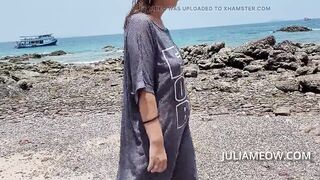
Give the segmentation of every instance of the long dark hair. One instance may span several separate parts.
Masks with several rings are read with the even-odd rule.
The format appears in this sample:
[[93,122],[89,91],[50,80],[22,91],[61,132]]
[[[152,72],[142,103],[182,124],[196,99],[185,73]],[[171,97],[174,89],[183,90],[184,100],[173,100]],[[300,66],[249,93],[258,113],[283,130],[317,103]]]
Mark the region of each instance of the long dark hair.
[[128,20],[128,18],[132,15],[137,13],[142,12],[146,14],[149,14],[150,12],[151,7],[153,4],[154,0],[134,0],[133,2],[133,6],[129,12],[125,19],[124,28],[125,30]]

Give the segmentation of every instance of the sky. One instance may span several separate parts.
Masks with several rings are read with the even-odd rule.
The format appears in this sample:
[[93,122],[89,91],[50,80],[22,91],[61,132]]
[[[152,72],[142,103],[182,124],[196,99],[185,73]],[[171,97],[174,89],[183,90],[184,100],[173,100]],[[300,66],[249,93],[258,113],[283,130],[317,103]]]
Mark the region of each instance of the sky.
[[[53,33],[57,37],[69,37],[114,34],[119,34],[123,32],[123,22],[126,15],[130,9],[132,0],[1,0],[0,5],[0,42],[13,41],[17,40],[21,35],[31,35],[47,33]],[[163,22],[168,29],[178,29],[219,26],[223,25],[242,24],[283,20],[290,20],[301,19],[305,17],[319,18],[320,14],[319,10],[320,4],[320,0],[179,0],[176,10],[167,10],[163,16]],[[234,11],[223,8],[228,7],[236,7],[238,6],[252,6],[256,8],[261,7],[267,7],[266,11],[256,10],[238,10]],[[207,10],[190,10],[190,7],[205,7],[210,8]]]

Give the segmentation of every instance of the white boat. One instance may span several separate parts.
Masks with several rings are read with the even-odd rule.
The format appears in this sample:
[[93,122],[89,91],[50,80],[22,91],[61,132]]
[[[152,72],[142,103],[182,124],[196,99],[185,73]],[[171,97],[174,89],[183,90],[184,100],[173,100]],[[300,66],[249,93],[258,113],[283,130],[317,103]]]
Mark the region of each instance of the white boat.
[[304,21],[309,21],[313,19],[307,17],[306,17],[305,16]]
[[29,48],[36,47],[47,46],[56,45],[57,41],[58,40],[51,35],[53,34],[43,34],[45,35],[29,36],[20,36],[20,40],[16,42],[16,48]]

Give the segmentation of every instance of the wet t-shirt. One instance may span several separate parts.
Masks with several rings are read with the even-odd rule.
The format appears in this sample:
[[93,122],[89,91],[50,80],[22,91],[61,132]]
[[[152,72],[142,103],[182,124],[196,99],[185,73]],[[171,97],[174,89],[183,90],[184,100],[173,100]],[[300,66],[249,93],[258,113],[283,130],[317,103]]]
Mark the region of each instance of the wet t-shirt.
[[[167,28],[159,27],[148,15],[141,13],[132,15],[128,20],[128,23],[124,33],[124,55],[123,104],[121,124],[121,137],[120,158],[117,179],[120,180],[169,179],[172,175],[175,167],[181,141],[182,135],[188,124],[191,108],[185,85],[185,80],[183,74],[183,60],[179,52],[178,48],[173,41]],[[168,161],[167,168],[163,173],[153,173],[147,172],[147,168],[149,160],[149,140],[140,115],[138,101],[138,89],[142,89],[155,95],[158,109],[160,117],[159,118],[161,124]],[[193,146],[188,149],[192,150]]]

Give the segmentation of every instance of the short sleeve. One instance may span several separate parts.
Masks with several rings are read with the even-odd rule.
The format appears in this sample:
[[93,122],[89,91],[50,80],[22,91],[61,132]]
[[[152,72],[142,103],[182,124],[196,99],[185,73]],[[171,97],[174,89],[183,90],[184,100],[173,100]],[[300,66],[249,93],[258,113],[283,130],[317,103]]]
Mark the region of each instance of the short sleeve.
[[135,103],[138,104],[139,97],[138,96],[138,90],[143,89],[148,92],[155,94],[154,86],[155,76],[155,44],[152,36],[151,27],[149,23],[148,19],[139,17],[133,15],[128,23],[126,30],[126,49],[127,57],[129,61],[130,78],[131,88],[130,90],[132,95],[134,96]]

